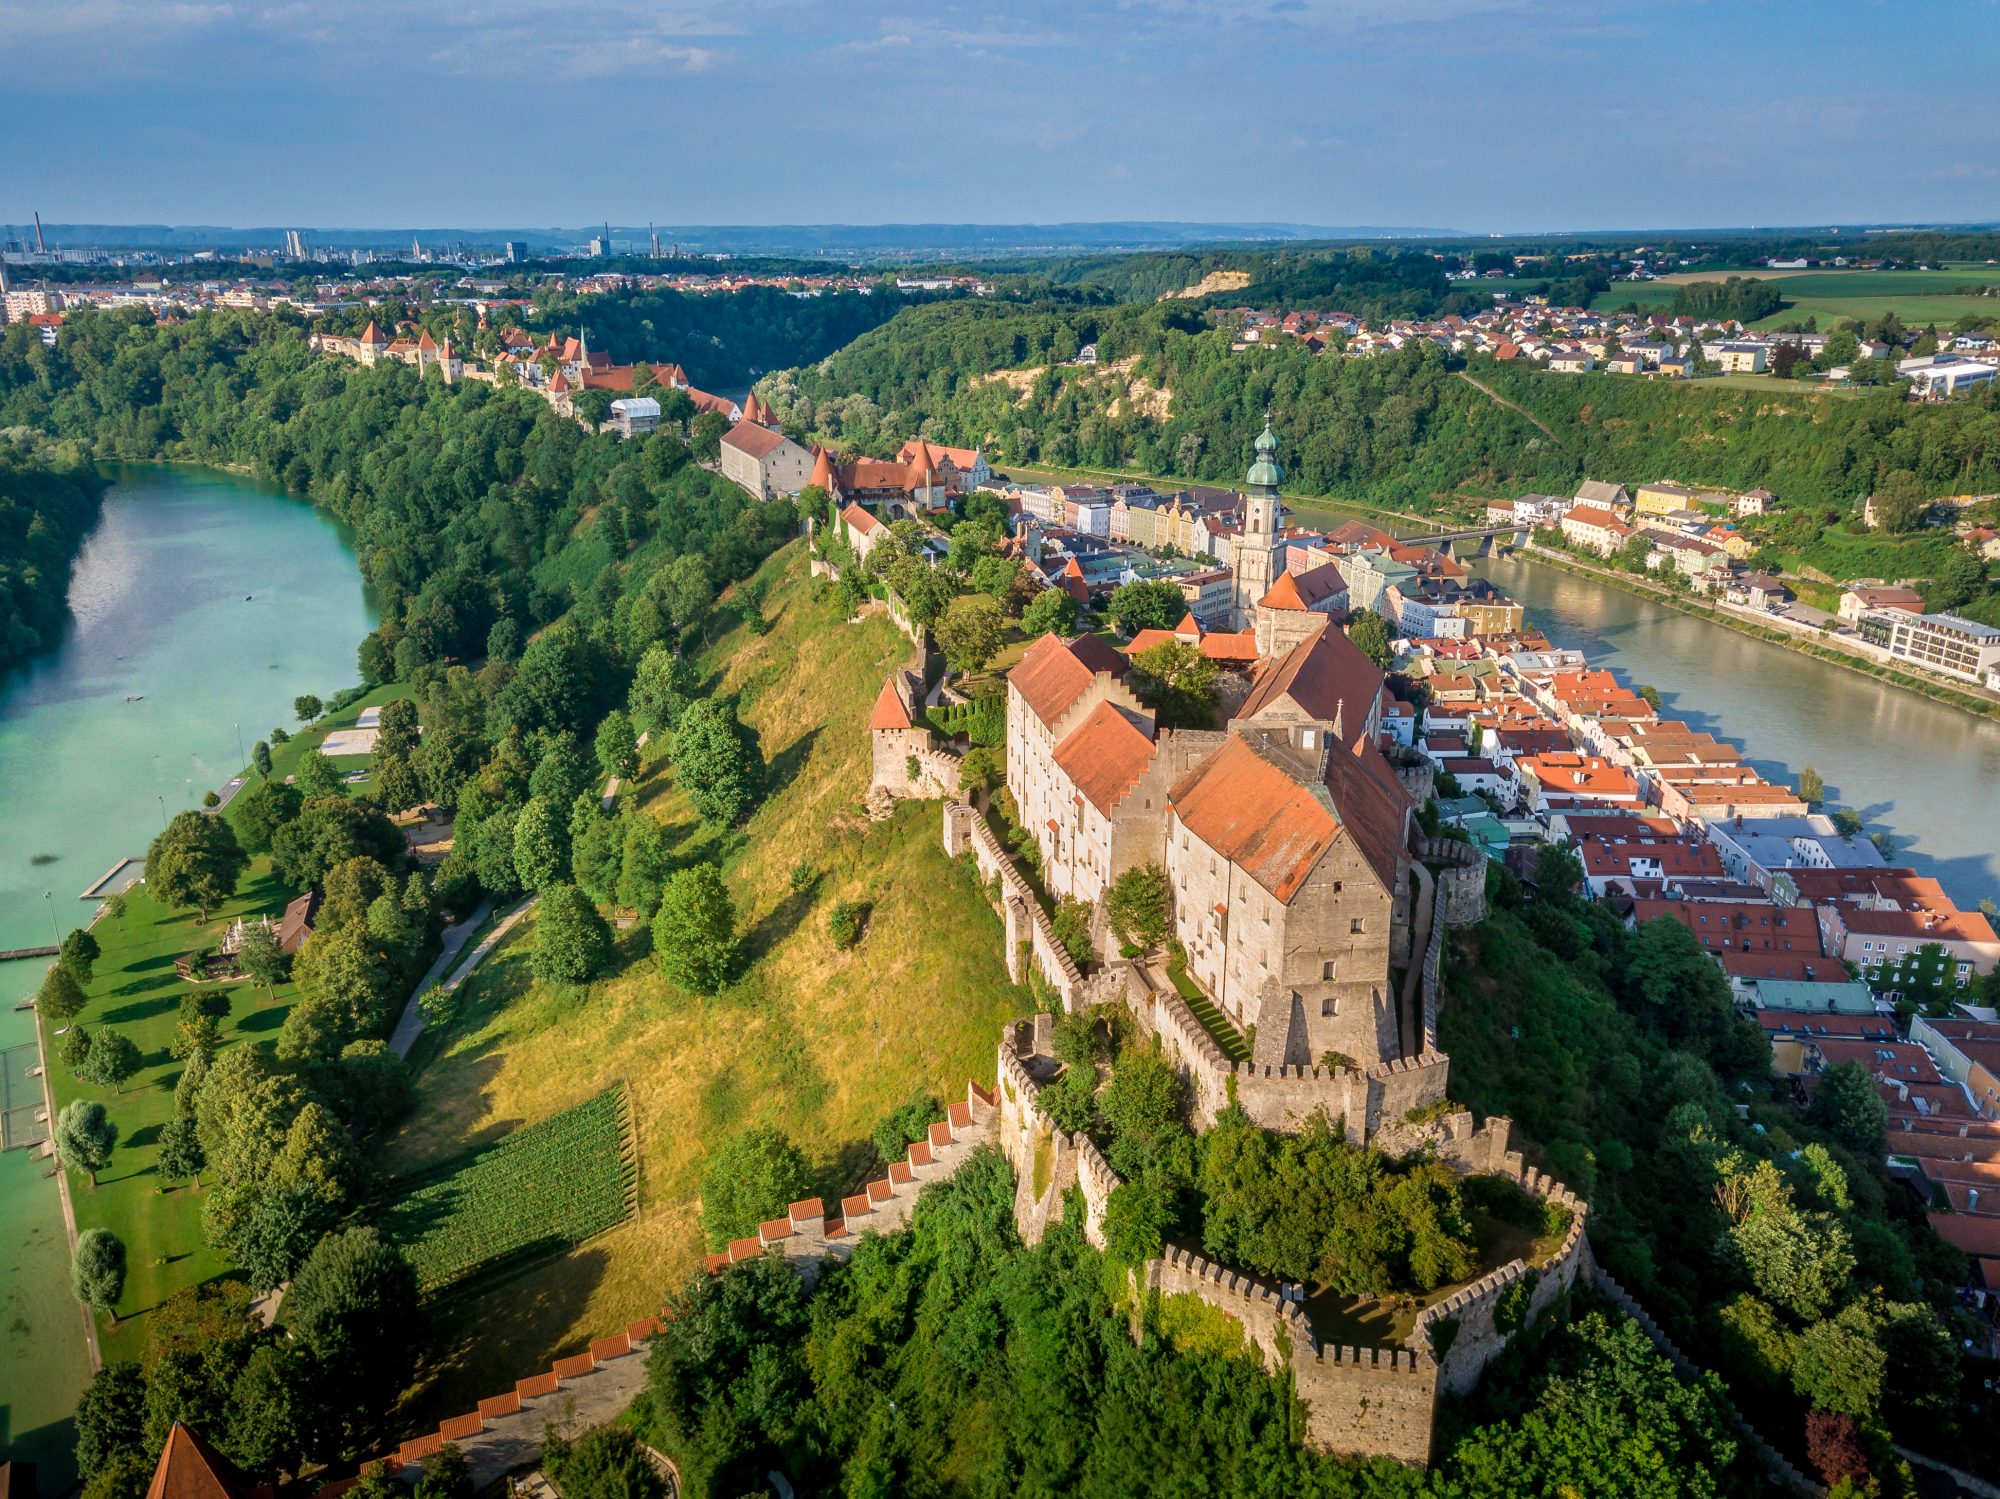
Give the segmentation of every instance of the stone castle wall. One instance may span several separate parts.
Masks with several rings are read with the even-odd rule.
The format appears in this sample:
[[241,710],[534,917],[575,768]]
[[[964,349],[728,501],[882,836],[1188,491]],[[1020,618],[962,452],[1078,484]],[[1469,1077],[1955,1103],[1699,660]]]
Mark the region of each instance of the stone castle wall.
[[1455,1396],[1470,1392],[1491,1360],[1499,1355],[1514,1331],[1533,1323],[1550,1306],[1567,1295],[1592,1263],[1586,1233],[1588,1204],[1554,1179],[1524,1163],[1519,1153],[1509,1150],[1510,1121],[1495,1118],[1486,1128],[1460,1135],[1470,1124],[1470,1114],[1449,1117],[1439,1154],[1464,1173],[1504,1175],[1541,1200],[1567,1208],[1571,1218],[1562,1243],[1543,1265],[1533,1268],[1518,1258],[1420,1313],[1410,1342],[1436,1350],[1441,1342],[1439,1386]]
[[1031,968],[1050,984],[1069,1013],[1122,998],[1128,982],[1129,964],[1114,962],[1086,978],[1059,941],[1032,887],[982,818],[970,805],[954,799],[945,805],[943,819],[943,847],[950,858],[969,851],[983,881],[1000,883],[996,904],[1003,923],[1006,961],[1010,978],[1017,983],[1025,983]]
[[1429,1461],[1437,1390],[1437,1366],[1422,1350],[1321,1345],[1296,1302],[1256,1278],[1220,1267],[1189,1251],[1169,1246],[1161,1257],[1147,1262],[1137,1275],[1142,1289],[1165,1296],[1190,1295],[1237,1321],[1272,1373],[1289,1373],[1307,1416],[1307,1441],[1321,1450],[1351,1455],[1382,1456],[1418,1465]]
[[1416,842],[1416,854],[1426,865],[1437,866],[1433,871],[1437,883],[1436,912],[1440,924],[1454,929],[1478,925],[1486,916],[1485,882],[1487,862],[1483,853],[1470,844],[1440,837],[1420,836]]

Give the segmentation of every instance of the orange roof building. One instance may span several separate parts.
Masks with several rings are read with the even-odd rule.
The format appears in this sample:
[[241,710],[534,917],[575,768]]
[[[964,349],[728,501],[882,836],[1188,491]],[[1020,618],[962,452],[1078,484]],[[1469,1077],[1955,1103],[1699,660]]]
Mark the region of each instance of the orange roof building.
[[147,1492],[146,1499],[271,1499],[271,1485],[252,1483],[234,1464],[178,1420],[171,1428]]

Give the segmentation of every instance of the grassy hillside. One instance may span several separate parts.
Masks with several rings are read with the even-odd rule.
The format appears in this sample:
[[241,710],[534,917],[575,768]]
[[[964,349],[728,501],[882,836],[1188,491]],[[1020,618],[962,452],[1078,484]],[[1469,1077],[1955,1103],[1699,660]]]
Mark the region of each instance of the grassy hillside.
[[[1003,971],[1001,926],[968,872],[942,855],[937,803],[905,805],[893,821],[870,825],[857,810],[868,780],[867,714],[884,675],[909,647],[883,618],[850,625],[812,586],[797,542],[772,557],[742,595],[760,597],[767,633],[738,622],[701,653],[699,664],[757,733],[771,773],[771,791],[745,828],[721,837],[701,829],[670,769],[653,757],[628,795],[678,835],[683,859],[721,858],[753,959],[743,979],[713,1000],[683,995],[658,974],[643,927],[620,933],[618,965],[585,991],[557,992],[531,979],[532,922],[517,927],[472,983],[454,1029],[420,1047],[419,1109],[387,1148],[384,1170],[400,1174],[431,1168],[623,1081],[634,1106],[640,1174],[639,1218],[551,1262],[460,1292],[444,1304],[439,1359],[417,1401],[424,1414],[454,1409],[657,1308],[663,1291],[701,1256],[698,1201],[703,1163],[716,1143],[752,1123],[785,1128],[819,1165],[826,1193],[849,1189],[870,1161],[867,1132],[917,1088],[945,1098],[990,1075],[1000,1020],[1026,1008]],[[828,911],[841,899],[873,904],[865,937],[851,952],[837,952],[827,933]],[[804,863],[817,882],[795,893],[791,874]]]

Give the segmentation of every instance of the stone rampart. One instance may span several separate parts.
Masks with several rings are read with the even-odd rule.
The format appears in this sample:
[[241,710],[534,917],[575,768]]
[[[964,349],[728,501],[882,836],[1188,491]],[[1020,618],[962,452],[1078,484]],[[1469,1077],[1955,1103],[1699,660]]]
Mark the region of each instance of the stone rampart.
[[1397,1126],[1409,1112],[1426,1110],[1445,1096],[1450,1060],[1434,1046],[1434,1026],[1426,1027],[1430,1043],[1422,1055],[1382,1063],[1371,1069],[1231,1063],[1176,990],[1141,968],[1126,994],[1139,1026],[1160,1041],[1163,1052],[1190,1079],[1195,1127],[1205,1130],[1233,1100],[1259,1127],[1294,1134],[1317,1112],[1345,1128],[1346,1137],[1357,1145]]
[[1569,1221],[1562,1243],[1537,1267],[1517,1258],[1421,1312],[1409,1342],[1430,1349],[1440,1362],[1440,1387],[1457,1396],[1470,1392],[1486,1366],[1504,1349],[1513,1332],[1534,1322],[1547,1307],[1568,1294],[1591,1259],[1586,1233],[1588,1204],[1552,1177],[1523,1163],[1521,1155],[1509,1149],[1511,1121],[1496,1118],[1484,1129],[1462,1133],[1471,1116],[1463,1113],[1444,1119],[1438,1154],[1463,1173],[1502,1175],[1542,1201],[1555,1204],[1569,1212]]
[[[792,1260],[810,1281],[825,1260],[848,1258],[862,1235],[906,1228],[922,1188],[952,1175],[977,1149],[993,1140],[999,1116],[995,1095],[969,1080],[965,1098],[948,1106],[944,1119],[931,1124],[926,1138],[909,1146],[904,1157],[829,1214],[817,1197],[791,1204],[786,1216],[761,1224],[757,1235],[737,1240],[704,1262],[711,1273],[762,1254]],[[474,1410],[445,1419],[435,1430],[409,1440],[381,1458],[390,1473],[419,1467],[449,1441],[463,1447],[482,1489],[539,1451],[542,1430],[560,1414],[553,1396],[571,1396],[579,1405],[609,1402],[600,1419],[615,1415],[644,1387],[644,1360],[630,1357],[664,1326],[659,1316],[629,1323],[623,1332],[592,1342],[586,1350],[516,1382],[512,1389],[480,1401]]]
[[1057,938],[1032,886],[979,814],[968,804],[955,800],[946,803],[943,818],[943,839],[946,855],[954,857],[970,849],[982,880],[999,880],[998,906],[1003,922],[1008,972],[1016,983],[1025,982],[1031,965],[1061,996],[1066,1012],[1087,1007],[1098,985],[1087,985],[1084,976]]
[[712,1272],[765,1253],[796,1261],[808,1279],[816,1278],[819,1261],[848,1258],[862,1234],[894,1232],[907,1226],[922,1187],[954,1174],[979,1146],[993,1141],[997,1114],[995,1095],[968,1081],[966,1098],[948,1106],[945,1119],[931,1124],[926,1139],[910,1144],[903,1159],[891,1162],[882,1176],[866,1184],[861,1192],[841,1199],[838,1212],[829,1214],[817,1197],[792,1204],[785,1217],[762,1222],[756,1235],[735,1240],[705,1262]]
[[1485,884],[1487,862],[1483,853],[1471,844],[1440,837],[1418,836],[1415,853],[1428,866],[1432,866],[1437,885],[1436,925],[1459,928],[1477,925],[1486,915]]
[[1298,1304],[1262,1280],[1217,1265],[1189,1251],[1169,1245],[1161,1257],[1147,1262],[1138,1274],[1142,1288],[1164,1295],[1191,1295],[1235,1320],[1273,1373],[1288,1370],[1307,1415],[1307,1438],[1314,1447],[1337,1453],[1377,1456],[1421,1464],[1429,1460],[1437,1383],[1437,1366],[1423,1350],[1320,1345]]

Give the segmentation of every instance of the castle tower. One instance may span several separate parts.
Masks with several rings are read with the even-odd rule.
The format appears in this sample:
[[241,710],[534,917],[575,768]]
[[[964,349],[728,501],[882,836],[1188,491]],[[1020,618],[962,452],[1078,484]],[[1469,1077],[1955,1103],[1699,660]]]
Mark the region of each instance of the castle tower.
[[1231,550],[1233,579],[1232,629],[1240,631],[1255,628],[1257,604],[1271,587],[1278,570],[1281,546],[1282,503],[1278,492],[1283,472],[1275,457],[1278,444],[1267,413],[1266,427],[1255,442],[1255,460],[1246,474],[1243,527]]

